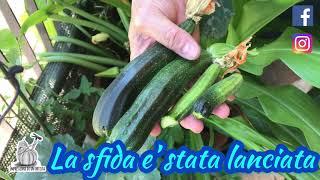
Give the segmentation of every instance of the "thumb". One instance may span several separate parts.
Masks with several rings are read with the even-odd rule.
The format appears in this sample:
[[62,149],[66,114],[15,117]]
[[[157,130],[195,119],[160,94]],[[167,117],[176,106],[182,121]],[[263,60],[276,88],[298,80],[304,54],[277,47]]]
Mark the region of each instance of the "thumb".
[[188,33],[172,22],[166,17],[164,16],[159,16],[161,17],[157,17],[157,21],[155,21],[149,22],[144,31],[146,31],[145,33],[147,34],[154,39],[168,48],[172,50],[182,57],[190,60],[194,60],[198,58],[200,55],[200,47],[198,44],[189,33]]

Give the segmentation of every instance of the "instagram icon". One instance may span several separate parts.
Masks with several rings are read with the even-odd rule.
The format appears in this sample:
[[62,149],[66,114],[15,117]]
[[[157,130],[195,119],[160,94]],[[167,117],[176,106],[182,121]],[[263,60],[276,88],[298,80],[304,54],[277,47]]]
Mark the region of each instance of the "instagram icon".
[[307,54],[312,53],[312,35],[310,34],[294,34],[292,38],[292,46],[293,52],[298,53],[302,53]]

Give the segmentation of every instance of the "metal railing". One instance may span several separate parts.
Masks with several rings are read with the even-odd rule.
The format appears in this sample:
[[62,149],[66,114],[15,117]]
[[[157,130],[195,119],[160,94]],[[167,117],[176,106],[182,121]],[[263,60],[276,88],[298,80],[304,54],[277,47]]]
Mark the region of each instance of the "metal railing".
[[[6,22],[1,22],[7,24],[7,26],[13,34],[18,38],[20,34],[21,23],[18,22],[19,17],[17,17],[13,10],[12,3],[18,3],[20,4],[24,2],[25,8],[25,12],[29,15],[36,11],[38,9],[36,4],[34,0],[28,0],[22,1],[24,0],[19,1],[15,0],[0,0],[0,8],[1,14]],[[19,113],[11,109],[16,100],[19,95],[19,91],[15,85],[14,88],[16,91],[14,98],[8,102],[0,93],[0,102],[5,104],[4,105],[8,107],[0,113],[0,117],[3,118],[3,121],[0,121],[0,127],[3,126],[6,128],[1,128],[1,130],[6,132],[0,132],[0,134],[5,133],[10,133],[15,132],[14,130],[15,126],[13,126],[6,121],[7,118],[5,117],[10,111],[10,115],[15,116],[19,122],[20,117],[17,117]],[[28,63],[33,65],[32,70],[37,78],[39,78],[42,72],[41,66],[37,60],[35,51],[31,46],[31,44],[26,36],[22,35],[20,40],[24,43],[20,43],[21,53],[24,56]],[[52,51],[53,47],[47,31],[43,23],[39,23],[41,24],[36,25],[36,30],[40,37],[41,42],[47,51]],[[2,70],[9,70],[3,64],[7,62],[0,48],[0,65]],[[20,96],[21,99],[26,98],[30,95],[28,94],[23,95],[22,93],[23,97]],[[8,142],[9,139],[4,139],[2,138],[1,142]],[[7,144],[0,144],[1,147],[5,147]],[[7,138],[15,134],[11,134],[10,136],[6,135]],[[8,78],[9,81],[13,81],[13,79]],[[9,1],[12,1],[11,6],[10,5]],[[1,73],[6,76],[4,73],[3,71]],[[7,129],[11,127],[13,129]],[[1,151],[0,153],[0,159],[1,157]]]

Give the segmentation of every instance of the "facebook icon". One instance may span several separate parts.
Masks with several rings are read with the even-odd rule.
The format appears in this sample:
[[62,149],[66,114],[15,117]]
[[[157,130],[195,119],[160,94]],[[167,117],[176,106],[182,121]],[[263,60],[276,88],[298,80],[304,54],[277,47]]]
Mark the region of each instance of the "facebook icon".
[[303,27],[309,26],[313,26],[313,6],[311,5],[295,5],[297,6],[293,6],[292,15],[292,22],[293,26],[305,26]]

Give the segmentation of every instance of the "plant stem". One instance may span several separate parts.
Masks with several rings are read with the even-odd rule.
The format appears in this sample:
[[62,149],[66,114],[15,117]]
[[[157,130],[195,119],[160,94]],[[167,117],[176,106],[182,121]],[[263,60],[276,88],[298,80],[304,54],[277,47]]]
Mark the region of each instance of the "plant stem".
[[64,8],[66,8],[75,13],[83,17],[96,23],[104,26],[108,28],[115,33],[116,33],[124,37],[128,36],[127,35],[127,33],[125,32],[120,28],[116,26],[111,23],[108,22],[88,13],[87,12],[73,6],[71,6],[65,3],[63,3]]
[[69,63],[77,65],[93,70],[97,72],[101,72],[107,69],[106,67],[90,62],[88,62],[84,60],[72,57],[60,56],[52,56],[50,57],[44,57],[43,59],[49,62],[56,62]]
[[212,147],[214,146],[214,137],[215,135],[214,130],[212,126],[210,126],[209,129],[209,134],[210,132],[209,137],[210,135],[209,141],[209,145],[207,146]]
[[108,28],[99,24],[94,23],[86,20],[77,19],[69,17],[58,15],[50,15],[50,17],[49,18],[55,21],[58,21],[73,24],[86,27],[100,31],[108,34],[111,36],[111,40],[115,41],[117,43],[123,44],[128,41],[128,37],[120,34],[118,32],[116,33]]
[[40,57],[44,57],[57,56],[64,56],[78,58],[95,63],[99,64],[108,65],[120,66],[121,67],[125,66],[127,63],[116,59],[108,58],[99,56],[89,55],[73,53],[55,52],[47,52],[43,53],[37,55]]
[[75,25],[76,28],[84,34],[87,38],[91,39],[92,37],[92,35],[85,29],[81,26],[77,25]]
[[129,31],[129,20],[127,16],[121,8],[117,8],[118,13],[122,23],[127,32]]
[[108,56],[108,57],[112,56],[108,52],[101,49],[91,44],[81,40],[64,36],[56,36],[51,39],[59,42],[65,42],[74,44],[81,47],[86,48],[86,49],[103,56]]

